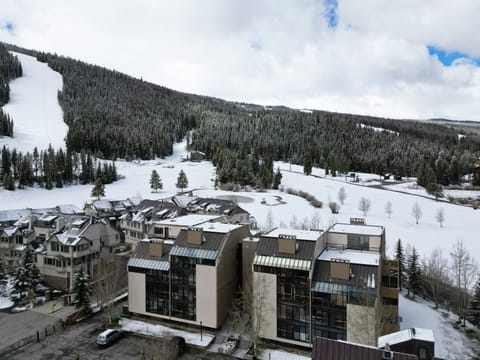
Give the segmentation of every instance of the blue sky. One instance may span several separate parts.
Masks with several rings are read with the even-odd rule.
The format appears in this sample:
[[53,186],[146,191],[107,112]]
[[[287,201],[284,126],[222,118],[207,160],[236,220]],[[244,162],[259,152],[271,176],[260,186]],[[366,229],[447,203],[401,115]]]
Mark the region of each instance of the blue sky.
[[8,33],[12,33],[14,29],[14,25],[12,23],[8,22],[6,23],[0,24],[0,29],[7,31]]
[[451,66],[454,62],[458,60],[462,60],[472,64],[476,66],[480,66],[480,58],[474,58],[467,54],[457,51],[450,51],[443,49],[437,47],[432,45],[428,45],[427,48],[430,55],[436,56],[441,63],[445,66]]
[[351,0],[181,0],[174,1],[130,0],[3,0],[0,15],[0,40],[28,48],[54,52],[117,70],[177,90],[246,102],[400,118],[443,118],[480,120],[480,37],[474,36],[480,32],[480,0],[408,0],[398,1],[372,0],[365,1]]
[[337,11],[338,5],[338,1],[336,0],[324,0],[325,11],[327,19],[328,25],[328,27],[333,28],[337,27],[338,21]]

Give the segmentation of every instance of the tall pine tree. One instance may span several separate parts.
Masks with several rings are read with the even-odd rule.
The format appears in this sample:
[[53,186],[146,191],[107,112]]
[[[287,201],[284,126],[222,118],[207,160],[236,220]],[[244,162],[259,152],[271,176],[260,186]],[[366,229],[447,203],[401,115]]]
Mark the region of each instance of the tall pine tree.
[[402,287],[405,283],[405,257],[402,242],[401,244],[401,239],[399,238],[396,245],[395,259],[398,261],[399,265],[399,285],[401,291]]
[[177,179],[176,187],[182,191],[186,188],[188,187],[188,180],[184,171],[182,170],[181,169]]
[[87,315],[91,313],[90,298],[92,294],[92,290],[89,281],[89,275],[84,273],[83,268],[79,272],[75,273],[74,286],[73,288],[75,307],[81,310],[82,315]]
[[407,276],[408,280],[408,290],[412,292],[414,299],[416,294],[418,294],[421,290],[421,273],[419,261],[419,256],[417,251],[415,247],[413,247],[411,256],[408,260]]

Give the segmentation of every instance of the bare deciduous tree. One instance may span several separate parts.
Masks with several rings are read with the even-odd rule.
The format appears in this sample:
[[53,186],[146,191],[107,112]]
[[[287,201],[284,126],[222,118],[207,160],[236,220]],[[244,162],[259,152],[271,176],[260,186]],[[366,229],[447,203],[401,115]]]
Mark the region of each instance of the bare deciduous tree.
[[268,288],[268,284],[266,282],[264,277],[261,277],[253,281],[253,286],[246,286],[246,288],[242,289],[242,297],[244,309],[250,314],[250,327],[254,356],[259,355],[258,347],[262,333],[268,323],[266,316],[266,314],[269,309],[269,305],[266,300],[266,292]]
[[445,217],[443,208],[439,208],[435,216],[436,221],[439,222],[441,228],[443,228],[443,222],[445,221]]
[[338,199],[343,207],[344,203],[344,202],[347,196],[346,197],[346,192],[344,188],[345,187],[341,187],[339,190],[338,197]]
[[455,245],[451,254],[453,262],[454,282],[457,290],[458,302],[458,309],[459,322],[463,319],[465,327],[465,317],[468,305],[468,291],[475,279],[478,267],[474,259],[470,255],[468,251],[465,247],[462,239],[459,239]]
[[421,218],[423,214],[421,209],[418,203],[416,201],[414,205],[412,208],[412,214],[416,221],[416,224],[418,224],[420,219]]
[[314,212],[311,217],[310,224],[310,229],[320,229],[321,227],[321,221],[320,216],[318,212]]
[[122,289],[121,272],[122,261],[121,257],[115,256],[111,256],[101,260],[98,266],[95,287],[95,291],[100,304],[101,303],[103,307],[107,323],[111,324],[113,315],[112,312],[115,298]]
[[368,212],[370,209],[371,204],[370,200],[364,197],[363,196],[360,200],[359,205],[359,210],[362,211],[363,215],[364,216],[366,217]]
[[391,214],[393,213],[392,203],[389,199],[385,205],[385,212],[388,216],[389,220],[391,218]]
[[442,289],[449,284],[448,264],[448,260],[443,257],[441,249],[438,248],[433,250],[433,251],[429,258],[423,258],[423,268],[422,272],[425,279],[425,285],[427,289],[431,294],[433,300],[435,304],[435,308],[438,308],[439,298]]
[[269,208],[267,213],[265,225],[263,228],[264,231],[267,232],[273,229],[274,227],[274,221],[272,213],[271,208]]

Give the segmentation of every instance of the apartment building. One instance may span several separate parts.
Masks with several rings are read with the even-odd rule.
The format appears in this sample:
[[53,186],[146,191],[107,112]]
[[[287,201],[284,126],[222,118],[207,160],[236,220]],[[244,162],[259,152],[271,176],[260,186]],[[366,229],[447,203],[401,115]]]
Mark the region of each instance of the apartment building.
[[180,217],[188,214],[186,210],[177,206],[170,202],[150,200],[143,200],[134,209],[127,212],[120,217],[120,227],[124,232],[126,245],[133,251],[140,240],[148,237],[149,230],[153,222]]
[[[79,216],[62,218],[62,227],[36,245],[37,265],[43,276],[43,281],[50,286],[66,291],[70,291],[74,284],[74,275],[81,269],[90,275],[91,281],[95,281],[98,270],[100,259],[108,257],[115,253],[115,248],[121,246],[123,240],[121,233],[102,220],[95,217]],[[43,228],[35,223],[34,229],[41,240]]]
[[190,213],[202,214],[217,215],[221,215],[225,216],[228,223],[237,224],[245,224],[249,223],[249,213],[238,205],[235,201],[226,199],[210,198],[202,198],[198,197],[190,201],[186,206],[186,210]]
[[[310,347],[314,337],[318,336],[375,346],[378,336],[398,330],[398,263],[385,260],[385,229],[381,226],[368,226],[360,219],[352,219],[351,224],[335,224],[323,233],[318,231],[302,232],[286,229],[277,229],[260,237],[256,246],[253,264],[253,295],[265,298],[266,305],[263,311],[264,323],[261,336],[267,339]],[[244,242],[251,247],[251,239]]]
[[[140,242],[128,263],[129,309],[133,313],[172,320],[214,328],[219,328],[226,316],[239,283],[238,268],[238,251],[241,240],[249,236],[248,226],[227,224],[215,222],[203,222],[193,227],[179,228],[171,232],[177,234],[175,238],[145,239]],[[189,216],[178,218],[183,220]]]
[[161,219],[156,218],[152,220],[150,226],[148,233],[148,238],[167,239],[174,239],[177,237],[181,230],[197,227],[203,224],[212,222],[221,223],[225,222],[225,217],[222,215],[206,215],[191,214],[175,218]]

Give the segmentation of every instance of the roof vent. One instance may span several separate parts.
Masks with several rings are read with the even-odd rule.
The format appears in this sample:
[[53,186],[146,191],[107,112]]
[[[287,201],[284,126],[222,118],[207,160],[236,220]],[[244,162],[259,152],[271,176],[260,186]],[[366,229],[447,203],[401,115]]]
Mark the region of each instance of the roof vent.
[[382,360],[390,360],[394,358],[394,353],[392,351],[388,350],[384,350],[382,353]]

